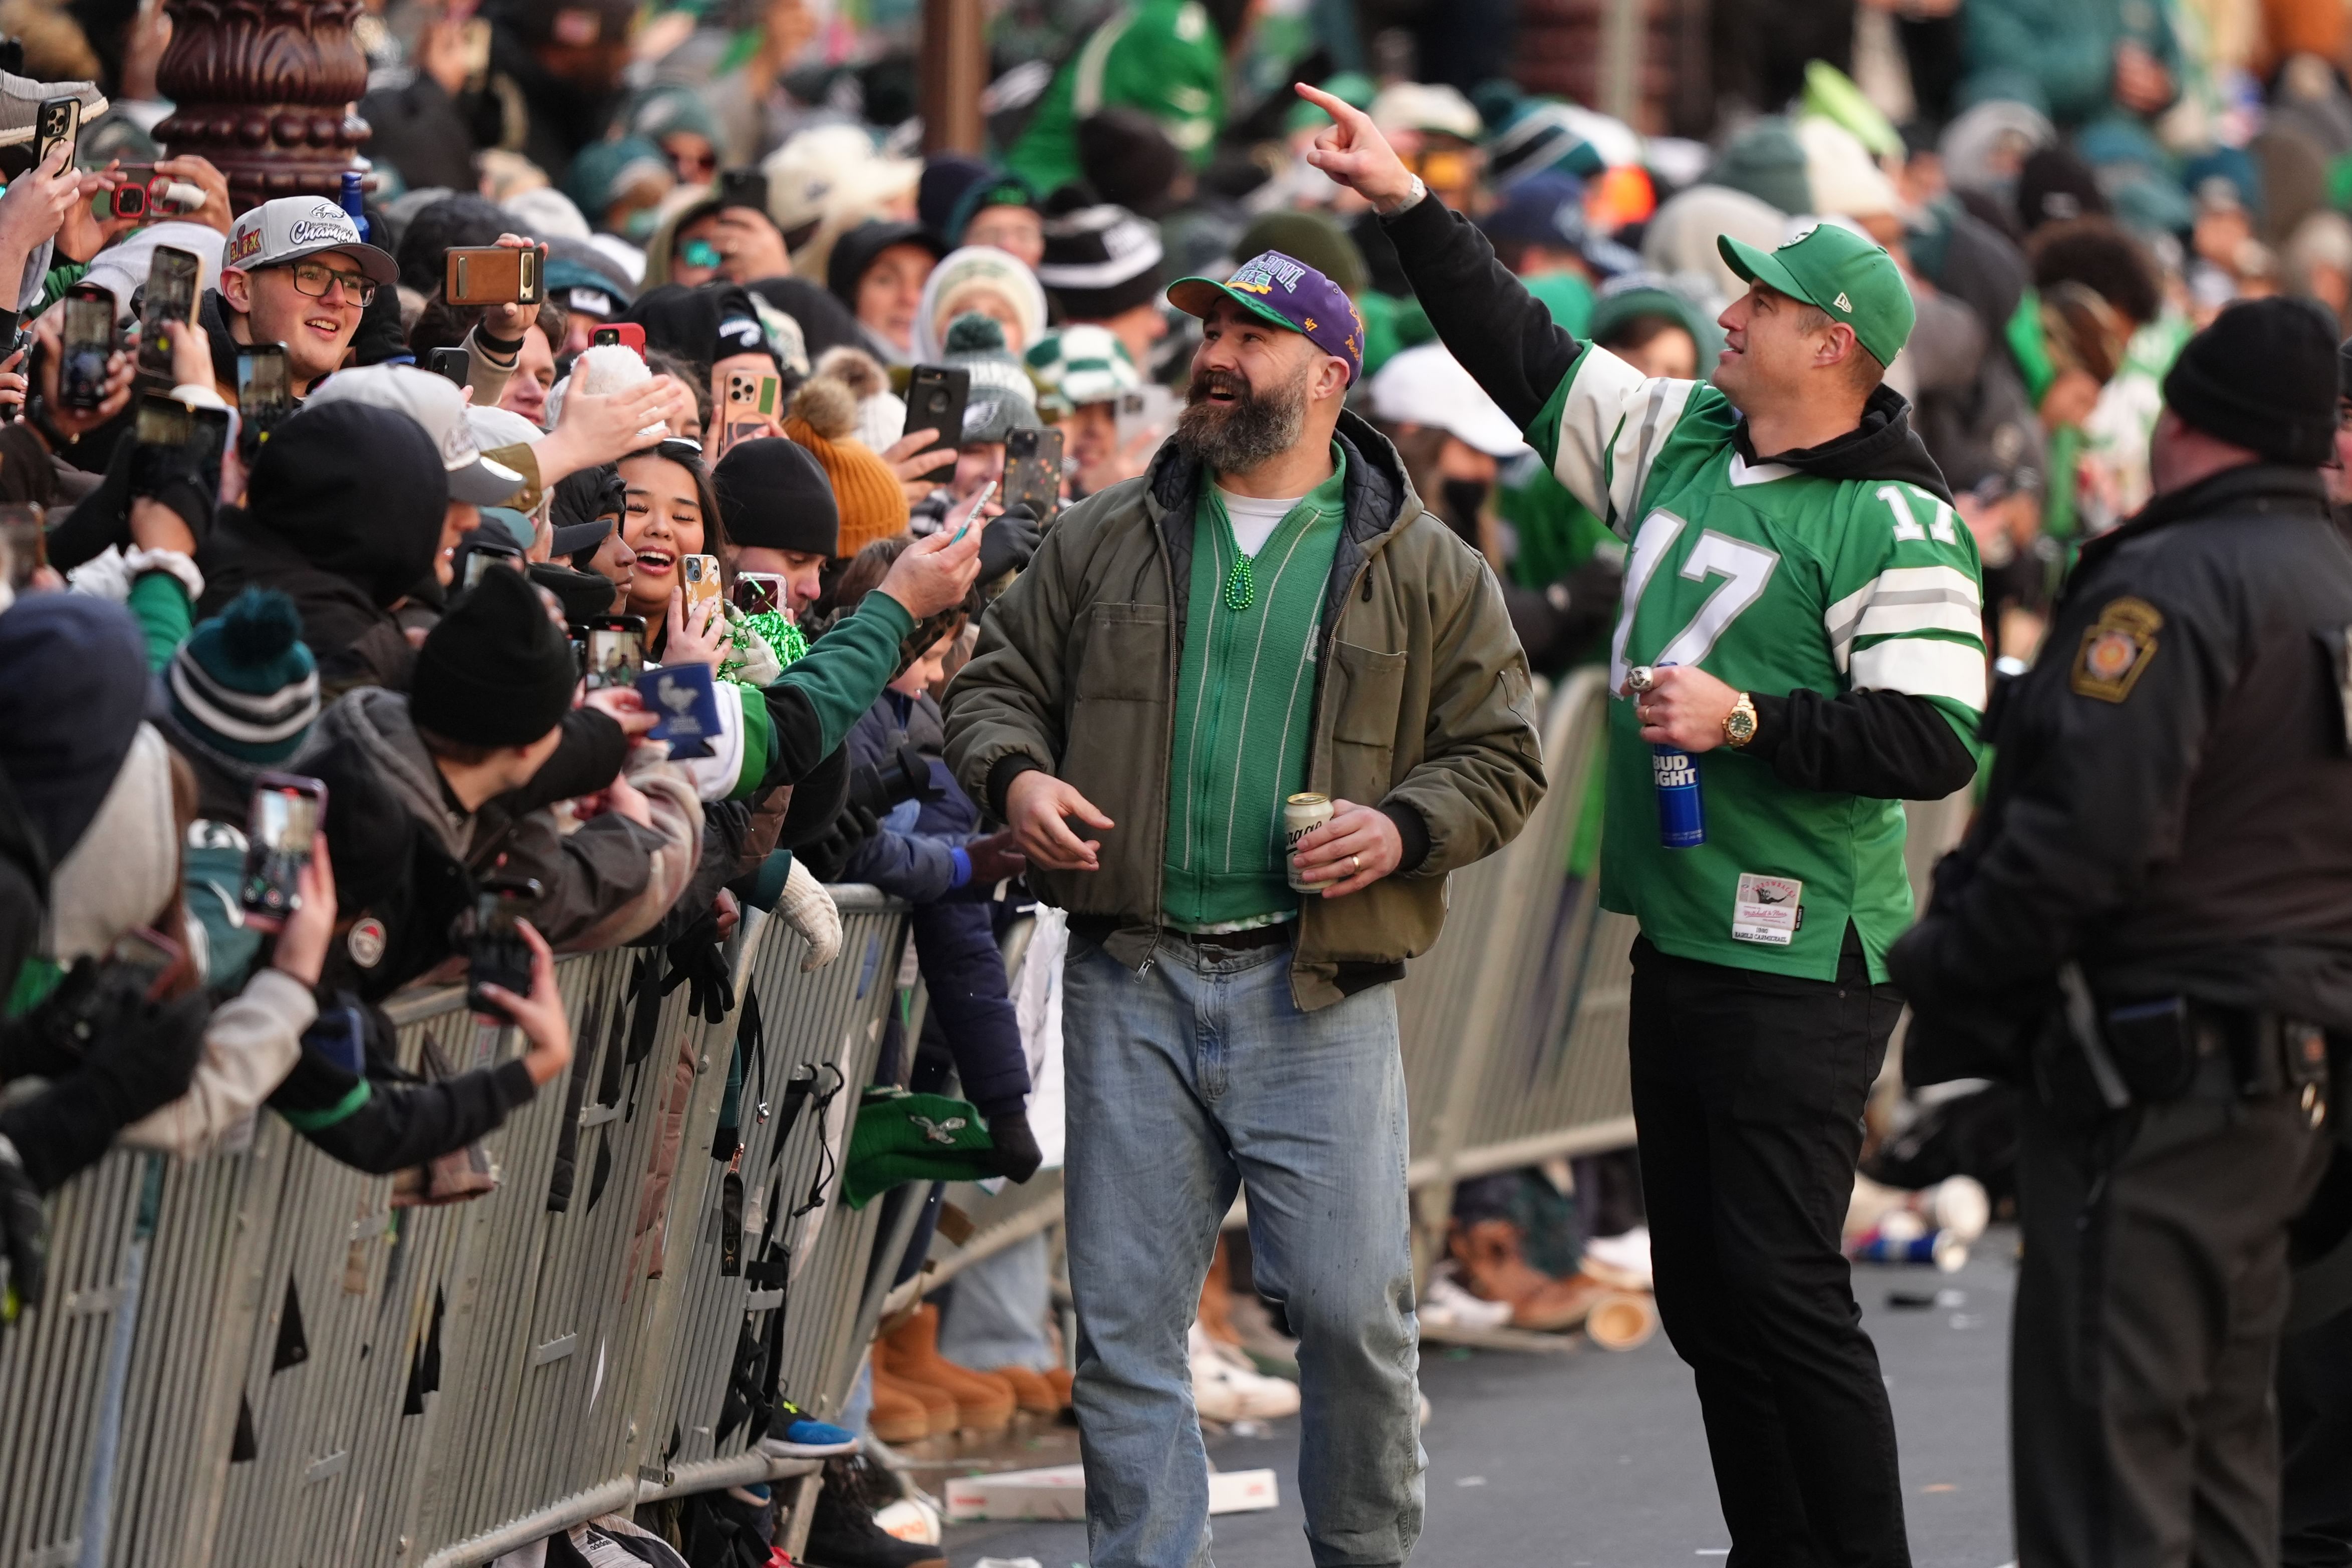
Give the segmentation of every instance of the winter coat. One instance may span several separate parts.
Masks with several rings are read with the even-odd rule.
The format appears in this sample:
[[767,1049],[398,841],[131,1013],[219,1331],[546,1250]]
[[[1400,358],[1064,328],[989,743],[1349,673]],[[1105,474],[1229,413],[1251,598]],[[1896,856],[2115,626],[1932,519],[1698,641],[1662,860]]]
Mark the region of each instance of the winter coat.
[[[1425,513],[1391,444],[1356,414],[1342,413],[1335,438],[1345,455],[1344,517],[1319,622],[1307,789],[1395,810],[1400,825],[1416,824],[1397,873],[1349,898],[1304,900],[1292,967],[1294,997],[1302,1009],[1328,1006],[1358,988],[1401,977],[1404,959],[1429,950],[1443,926],[1447,874],[1496,852],[1517,834],[1546,785],[1530,676],[1493,573],[1445,523]],[[1112,820],[1095,873],[1030,869],[1030,880],[1047,902],[1116,926],[1105,946],[1120,963],[1141,966],[1160,935],[1177,677],[1202,466],[1171,442],[1144,476],[1108,487],[1063,514],[1032,563],[986,613],[975,653],[947,695],[948,759],[966,791],[1002,819],[1006,789],[1020,771],[1043,768],[1069,782]]]
[[547,940],[560,949],[583,952],[622,944],[654,926],[683,892],[701,853],[702,810],[682,772],[645,748],[632,749],[625,774],[652,805],[652,825],[643,827],[615,813],[601,814],[566,833],[545,807],[515,812],[508,797],[488,801],[468,815],[446,802],[438,772],[416,733],[404,695],[365,687],[348,695],[323,714],[292,767],[315,749],[341,743],[353,746],[374,768],[415,820],[428,827],[438,850],[478,877],[497,866],[500,874],[538,879],[544,891],[528,916]]

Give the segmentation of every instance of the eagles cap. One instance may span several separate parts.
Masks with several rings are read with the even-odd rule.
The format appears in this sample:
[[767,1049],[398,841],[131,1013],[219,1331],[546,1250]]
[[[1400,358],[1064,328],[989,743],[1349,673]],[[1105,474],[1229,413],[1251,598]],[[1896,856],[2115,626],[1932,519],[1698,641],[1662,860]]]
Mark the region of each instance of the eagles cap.
[[1359,316],[1344,290],[1319,271],[1279,251],[1267,250],[1242,264],[1224,283],[1198,276],[1181,279],[1168,289],[1169,303],[1191,315],[1204,318],[1220,298],[1229,298],[1272,324],[1301,333],[1325,351],[1348,362],[1351,384],[1361,376],[1363,329]]
[[1725,263],[1743,279],[1762,284],[1813,306],[1853,329],[1858,341],[1884,366],[1890,364],[1906,342],[1916,317],[1909,290],[1893,259],[1883,247],[1839,224],[1823,223],[1769,253],[1727,235],[1717,236],[1717,249]]
[[250,272],[331,251],[348,252],[372,283],[387,287],[398,281],[399,267],[393,255],[363,241],[351,216],[335,202],[317,195],[275,198],[246,212],[236,220],[223,251],[222,267]]

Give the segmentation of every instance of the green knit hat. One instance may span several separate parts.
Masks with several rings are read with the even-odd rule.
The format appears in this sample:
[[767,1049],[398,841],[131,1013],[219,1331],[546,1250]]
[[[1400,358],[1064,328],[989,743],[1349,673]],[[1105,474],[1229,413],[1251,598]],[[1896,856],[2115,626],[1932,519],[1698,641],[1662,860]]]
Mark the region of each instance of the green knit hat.
[[295,601],[280,591],[248,587],[219,615],[200,623],[173,653],[166,681],[173,716],[195,739],[234,758],[266,765],[283,761],[298,748],[321,708],[314,656],[301,641],[301,619]]
[[873,1197],[910,1181],[977,1181],[997,1174],[988,1157],[994,1147],[982,1113],[969,1103],[941,1095],[915,1093],[878,1085],[865,1091],[851,1135],[843,1186],[845,1199],[851,1209],[862,1208]]

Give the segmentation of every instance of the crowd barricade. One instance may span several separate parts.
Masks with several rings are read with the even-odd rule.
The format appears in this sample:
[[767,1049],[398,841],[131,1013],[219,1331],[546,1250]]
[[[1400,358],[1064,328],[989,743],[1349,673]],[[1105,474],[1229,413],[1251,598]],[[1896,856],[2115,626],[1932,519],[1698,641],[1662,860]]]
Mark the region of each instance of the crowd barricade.
[[[838,888],[844,948],[831,967],[803,974],[804,943],[780,920],[754,921],[737,957],[738,1008],[715,1025],[690,1014],[688,987],[662,996],[642,948],[565,958],[557,968],[576,1035],[575,1066],[484,1142],[499,1187],[467,1202],[394,1207],[393,1180],[338,1166],[264,1112],[242,1150],[187,1162],[118,1150],[50,1199],[55,1251],[45,1299],[0,1340],[0,1568],[152,1568],[443,1565],[478,1563],[557,1530],[656,1497],[786,1476],[811,1467],[756,1454],[749,1422],[719,1437],[719,1415],[747,1327],[760,1339],[781,1311],[782,1391],[815,1414],[837,1409],[856,1369],[877,1209],[852,1214],[837,1199],[852,1116],[898,992],[905,911],[867,888]],[[404,1066],[457,1071],[498,1061],[514,1042],[465,1013],[462,989],[449,987],[394,998]],[[729,1166],[711,1156],[747,998],[755,996],[764,1030],[740,1092],[742,1242],[728,1223]],[[814,1087],[789,1131],[781,1113],[796,1071]],[[797,1212],[772,1228],[761,1206],[774,1190]]]

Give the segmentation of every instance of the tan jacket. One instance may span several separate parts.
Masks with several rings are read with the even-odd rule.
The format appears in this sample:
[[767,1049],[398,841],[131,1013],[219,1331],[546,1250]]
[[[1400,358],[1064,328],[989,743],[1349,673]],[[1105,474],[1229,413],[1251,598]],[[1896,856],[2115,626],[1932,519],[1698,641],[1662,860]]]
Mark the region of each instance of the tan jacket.
[[[1307,789],[1339,799],[1407,809],[1427,827],[1428,852],[1408,869],[1349,898],[1305,900],[1293,965],[1293,997],[1303,1009],[1328,1006],[1360,986],[1401,976],[1403,960],[1429,950],[1442,928],[1446,875],[1496,852],[1517,833],[1546,786],[1528,671],[1490,569],[1416,498],[1390,443],[1353,414],[1342,413],[1338,434],[1347,455],[1346,518],[1324,604]],[[1160,937],[1171,745],[1200,469],[1170,444],[1144,477],[1115,486],[1064,513],[1028,569],[986,614],[975,653],[946,694],[948,760],[965,789],[1002,817],[1005,786],[1028,765],[1068,780],[1118,825],[1102,833],[1098,872],[1030,872],[1043,897],[1076,915],[1117,922],[1106,947],[1122,963],[1139,967]]]

